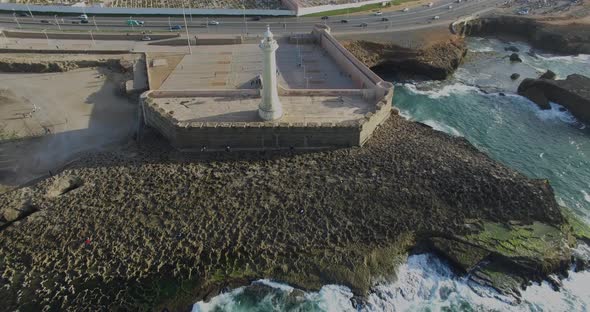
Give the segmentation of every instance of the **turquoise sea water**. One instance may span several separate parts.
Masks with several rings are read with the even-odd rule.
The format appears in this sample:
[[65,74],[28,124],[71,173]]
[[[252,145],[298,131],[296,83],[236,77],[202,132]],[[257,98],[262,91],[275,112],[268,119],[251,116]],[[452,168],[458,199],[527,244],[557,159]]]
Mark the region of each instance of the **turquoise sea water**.
[[[563,78],[572,72],[590,76],[590,56],[562,57],[547,55],[532,56],[525,53],[531,48],[521,43],[509,43],[519,48],[523,63],[512,64],[504,57],[509,54],[503,49],[510,44],[488,39],[470,39],[469,46],[475,57],[461,67],[452,78],[442,82],[397,84],[394,102],[406,118],[427,124],[437,130],[466,138],[479,149],[499,161],[531,177],[549,179],[554,189],[559,203],[572,209],[590,224],[590,127],[579,122],[557,104],[552,104],[553,110],[541,111],[534,103],[514,94],[520,81],[510,81],[509,75],[517,71],[524,78],[537,76],[547,69],[551,69]],[[522,302],[516,303],[513,299],[501,296],[494,291],[471,284],[466,279],[454,275],[447,264],[431,254],[413,255],[399,269],[396,282],[376,285],[364,304],[355,308],[350,299],[354,296],[347,287],[327,284],[319,292],[300,292],[287,285],[261,280],[248,287],[242,287],[216,297],[207,303],[199,302],[194,305],[193,311],[586,311],[590,310],[590,271],[571,273],[558,293],[546,283],[534,284],[523,291]],[[590,247],[581,244],[575,252],[590,258]]]

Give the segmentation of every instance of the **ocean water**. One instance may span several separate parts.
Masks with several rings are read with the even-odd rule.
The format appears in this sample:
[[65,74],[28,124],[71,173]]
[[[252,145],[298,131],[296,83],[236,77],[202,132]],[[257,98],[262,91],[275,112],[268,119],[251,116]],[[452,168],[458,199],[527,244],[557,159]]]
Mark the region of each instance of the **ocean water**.
[[[541,111],[533,102],[514,94],[521,80],[527,77],[537,77],[549,68],[561,79],[574,72],[590,76],[590,55],[556,56],[535,53],[527,54],[532,49],[524,43],[507,43],[492,39],[472,38],[468,43],[473,56],[466,64],[462,65],[452,78],[442,82],[426,82],[397,84],[394,99],[395,105],[406,118],[426,124],[437,130],[456,136],[462,136],[491,157],[533,178],[548,178],[555,191],[558,203],[571,208],[582,219],[590,224],[590,126],[580,122],[556,103],[551,104],[552,110]],[[346,286],[326,285],[317,292],[303,292],[286,285],[263,279],[220,295],[207,302],[196,302],[192,311],[536,311],[590,311],[590,271],[570,272],[560,291],[554,291],[548,283],[533,284],[523,291],[520,304],[492,290],[476,285],[453,273],[447,263],[429,253],[409,256],[406,263],[399,266],[396,282],[376,285],[363,305],[353,306],[353,294]],[[510,63],[505,57],[511,53],[503,50],[510,45],[518,47],[523,63]],[[590,260],[590,247],[581,244],[575,252]],[[519,73],[522,77],[514,82],[508,77],[513,73]]]

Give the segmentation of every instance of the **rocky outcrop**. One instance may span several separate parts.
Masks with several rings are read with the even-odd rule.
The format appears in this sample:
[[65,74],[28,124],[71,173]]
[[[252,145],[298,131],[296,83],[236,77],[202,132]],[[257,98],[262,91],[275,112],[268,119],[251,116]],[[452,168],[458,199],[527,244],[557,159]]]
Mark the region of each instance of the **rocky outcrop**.
[[520,57],[517,53],[512,53],[509,57],[510,61],[513,62],[522,62],[522,59]]
[[[131,145],[117,151],[85,155],[66,171],[31,186],[25,198],[17,190],[0,195],[0,208],[24,198],[39,211],[4,228],[0,233],[0,272],[5,272],[0,282],[0,297],[5,310],[163,310],[185,310],[196,301],[263,277],[276,279],[303,289],[319,289],[322,285],[334,283],[349,286],[357,297],[366,295],[373,283],[394,276],[397,265],[404,261],[406,253],[425,241],[464,271],[473,273],[475,282],[491,285],[507,293],[516,292],[521,281],[542,278],[545,274],[558,270],[570,253],[570,231],[562,227],[567,223],[548,183],[531,179],[497,162],[479,151],[465,139],[453,137],[394,115],[380,129],[364,147],[302,154],[285,151],[258,153],[221,153],[183,155],[166,146],[158,137],[146,136],[141,146]],[[510,274],[511,266],[523,272]]]
[[518,80],[516,79],[520,78],[520,74],[516,73],[512,73],[514,74],[511,74],[510,78],[513,80]]
[[389,76],[397,74],[406,77],[415,77],[413,76],[425,77],[429,79],[443,80],[453,73],[462,62],[467,52],[467,49],[463,40],[459,38],[454,38],[447,41],[437,43],[418,49],[413,49],[402,47],[392,44],[381,43],[365,41],[355,41],[343,42],[343,45],[353,54],[379,75],[384,76]]
[[454,28],[456,33],[465,35],[476,36],[491,36],[504,35],[517,36],[530,43],[533,47],[551,52],[566,54],[586,54],[590,53],[590,26],[582,23],[565,23],[559,24],[523,16],[490,16],[459,23]]
[[558,103],[566,108],[578,119],[583,122],[590,123],[590,78],[577,74],[571,74],[565,80],[535,79],[528,78],[523,80],[518,88],[518,94],[526,97],[537,104],[542,109],[551,109],[549,102]]
[[554,80],[556,78],[556,74],[552,71],[550,70],[548,70],[540,76],[539,79],[545,79]]

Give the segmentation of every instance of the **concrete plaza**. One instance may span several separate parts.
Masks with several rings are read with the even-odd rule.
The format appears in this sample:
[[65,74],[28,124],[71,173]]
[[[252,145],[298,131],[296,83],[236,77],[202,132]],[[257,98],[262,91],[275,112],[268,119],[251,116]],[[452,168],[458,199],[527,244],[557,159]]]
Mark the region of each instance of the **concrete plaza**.
[[[160,90],[215,89],[253,89],[257,87],[251,82],[262,72],[262,53],[257,44],[238,44],[236,45],[221,45],[199,46],[193,47],[192,55],[187,54],[161,86]],[[280,86],[290,89],[355,89],[353,82],[319,46],[311,44],[295,44],[289,43],[285,40],[280,40],[276,56],[278,72],[278,82]]]

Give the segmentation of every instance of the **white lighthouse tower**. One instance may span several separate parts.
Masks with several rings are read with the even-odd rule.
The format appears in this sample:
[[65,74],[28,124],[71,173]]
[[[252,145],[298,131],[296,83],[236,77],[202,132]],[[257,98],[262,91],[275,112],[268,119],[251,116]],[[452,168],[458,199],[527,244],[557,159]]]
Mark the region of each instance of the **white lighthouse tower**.
[[264,39],[260,43],[259,47],[263,52],[263,63],[262,86],[262,101],[259,105],[258,114],[264,120],[276,120],[282,117],[283,111],[278,95],[277,82],[276,75],[277,77],[276,57],[275,52],[278,48],[278,44],[274,38],[269,26],[267,24],[267,30],[264,35]]

